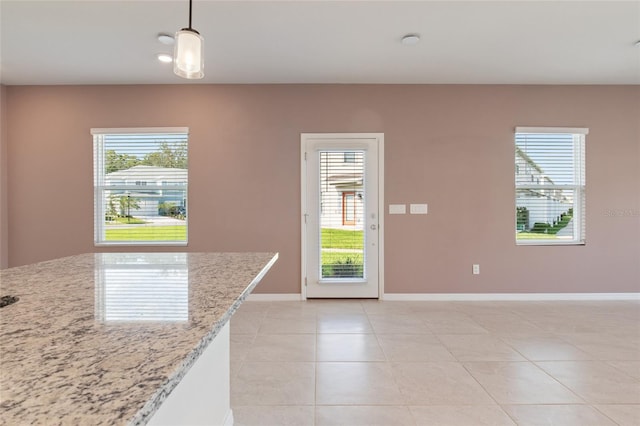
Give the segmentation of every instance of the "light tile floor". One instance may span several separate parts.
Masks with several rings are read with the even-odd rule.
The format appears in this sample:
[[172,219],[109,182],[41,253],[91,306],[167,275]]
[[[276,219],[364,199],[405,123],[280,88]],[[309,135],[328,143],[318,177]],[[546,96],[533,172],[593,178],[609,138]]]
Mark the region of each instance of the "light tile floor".
[[577,426],[640,425],[640,303],[632,301],[582,302],[390,302],[367,300],[313,300],[304,302],[245,302],[231,320],[231,400],[236,425],[296,426],[313,425],[344,425],[348,426],[405,425],[480,426],[485,425],[542,425]]

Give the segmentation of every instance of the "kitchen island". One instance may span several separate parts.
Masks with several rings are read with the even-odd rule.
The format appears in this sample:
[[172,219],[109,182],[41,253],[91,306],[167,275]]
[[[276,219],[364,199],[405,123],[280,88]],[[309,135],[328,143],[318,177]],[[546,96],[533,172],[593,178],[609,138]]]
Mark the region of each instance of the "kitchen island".
[[0,310],[0,424],[71,424],[102,425],[194,423],[218,424],[233,423],[229,400],[229,321],[234,312],[275,262],[278,254],[270,253],[103,253],[78,255],[0,271],[0,296],[16,296],[18,301]]

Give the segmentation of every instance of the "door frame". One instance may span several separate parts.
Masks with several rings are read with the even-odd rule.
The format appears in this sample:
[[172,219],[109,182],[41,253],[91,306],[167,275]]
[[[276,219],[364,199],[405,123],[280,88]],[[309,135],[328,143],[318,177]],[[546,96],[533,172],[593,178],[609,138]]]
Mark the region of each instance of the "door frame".
[[306,145],[309,140],[325,139],[326,140],[373,139],[377,142],[378,158],[377,170],[378,174],[378,246],[378,299],[382,301],[384,294],[384,221],[385,214],[384,205],[384,133],[301,133],[300,157],[301,171],[301,290],[301,300],[307,300],[307,294],[306,288],[307,280],[307,243],[306,226],[307,180],[306,176],[307,172],[306,161]]

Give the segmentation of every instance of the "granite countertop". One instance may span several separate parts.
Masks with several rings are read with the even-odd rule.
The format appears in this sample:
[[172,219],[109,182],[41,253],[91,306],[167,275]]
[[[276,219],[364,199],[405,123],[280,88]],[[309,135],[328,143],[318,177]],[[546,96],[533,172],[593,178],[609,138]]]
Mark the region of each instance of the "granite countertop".
[[145,424],[251,291],[277,259],[276,253],[103,253],[78,255],[0,271],[0,296],[8,295],[20,297],[17,302],[0,309],[0,424],[83,424],[90,425]]

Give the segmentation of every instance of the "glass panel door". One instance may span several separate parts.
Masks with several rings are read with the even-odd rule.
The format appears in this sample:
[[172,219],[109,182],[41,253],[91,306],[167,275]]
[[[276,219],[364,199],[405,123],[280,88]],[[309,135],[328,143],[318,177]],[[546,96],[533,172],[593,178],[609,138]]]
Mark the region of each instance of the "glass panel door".
[[379,224],[378,181],[378,146],[382,144],[380,134],[352,135],[333,135],[303,135],[302,141],[303,155],[302,165],[303,177],[303,275],[306,297],[313,298],[375,298],[379,296],[378,260],[380,253],[378,228]]
[[364,279],[365,245],[365,239],[363,227],[365,222],[364,211],[364,171],[365,150],[352,151],[334,150],[334,151],[319,151],[320,189],[320,196],[321,208],[319,234],[320,248],[319,252],[320,256],[319,262],[321,266],[320,275],[321,279],[350,278]]

